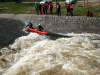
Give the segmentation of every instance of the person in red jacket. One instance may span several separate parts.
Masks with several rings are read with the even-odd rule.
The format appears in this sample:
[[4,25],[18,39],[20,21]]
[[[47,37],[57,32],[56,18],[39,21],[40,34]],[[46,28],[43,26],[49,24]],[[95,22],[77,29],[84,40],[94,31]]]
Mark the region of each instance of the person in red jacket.
[[50,14],[52,14],[53,5],[52,2],[48,5],[50,5]]
[[88,9],[86,16],[88,17],[92,17],[92,12],[89,10]]
[[44,4],[46,9],[45,12],[47,15],[48,5],[46,1],[45,4]]
[[46,8],[45,4],[42,5],[43,12],[45,15]]

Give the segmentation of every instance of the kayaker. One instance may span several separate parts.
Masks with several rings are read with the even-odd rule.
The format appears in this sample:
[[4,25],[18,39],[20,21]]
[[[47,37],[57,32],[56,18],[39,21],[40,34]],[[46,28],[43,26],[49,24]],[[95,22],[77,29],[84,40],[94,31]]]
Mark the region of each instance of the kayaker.
[[33,25],[30,21],[29,24],[25,27],[30,26],[28,27],[33,29],[32,25]]
[[40,31],[44,30],[44,28],[40,25],[42,24],[39,24],[38,29]]

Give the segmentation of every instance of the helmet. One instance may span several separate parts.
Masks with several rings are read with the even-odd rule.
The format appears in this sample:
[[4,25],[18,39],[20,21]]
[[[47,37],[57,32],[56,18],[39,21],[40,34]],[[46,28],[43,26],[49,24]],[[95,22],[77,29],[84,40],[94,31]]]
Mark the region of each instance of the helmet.
[[38,25],[41,26],[41,24]]

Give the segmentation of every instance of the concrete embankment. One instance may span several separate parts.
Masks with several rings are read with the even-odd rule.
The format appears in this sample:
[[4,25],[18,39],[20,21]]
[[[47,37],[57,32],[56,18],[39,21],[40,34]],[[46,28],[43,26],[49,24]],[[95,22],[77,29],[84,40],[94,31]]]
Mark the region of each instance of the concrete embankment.
[[100,34],[100,17],[92,17],[88,18],[90,17],[76,16],[62,16],[60,17],[52,15],[41,15],[25,14],[21,14],[17,15],[11,14],[0,14],[0,18],[5,18],[18,20],[24,23],[26,22],[30,22],[30,20],[33,24],[33,27],[37,28],[39,23],[41,23],[41,24],[47,32],[58,33],[72,33],[70,32],[78,33],[82,33],[86,32],[89,33],[93,33]]

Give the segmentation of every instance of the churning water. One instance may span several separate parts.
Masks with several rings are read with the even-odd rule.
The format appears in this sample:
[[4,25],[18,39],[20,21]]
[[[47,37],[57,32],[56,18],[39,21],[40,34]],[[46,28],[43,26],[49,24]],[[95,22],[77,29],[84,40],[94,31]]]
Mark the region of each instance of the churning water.
[[29,34],[25,36],[21,36],[17,38],[13,44],[10,44],[8,48],[6,47],[1,49],[0,52],[0,73],[3,75],[100,75],[100,40],[93,40],[99,38],[100,38],[100,35],[96,34],[85,33],[79,34],[70,33],[68,34],[60,34],[58,35],[71,36],[75,36],[73,37],[62,37],[54,39],[52,39],[50,38],[54,36],[48,35],[40,35],[36,33],[29,33]]

